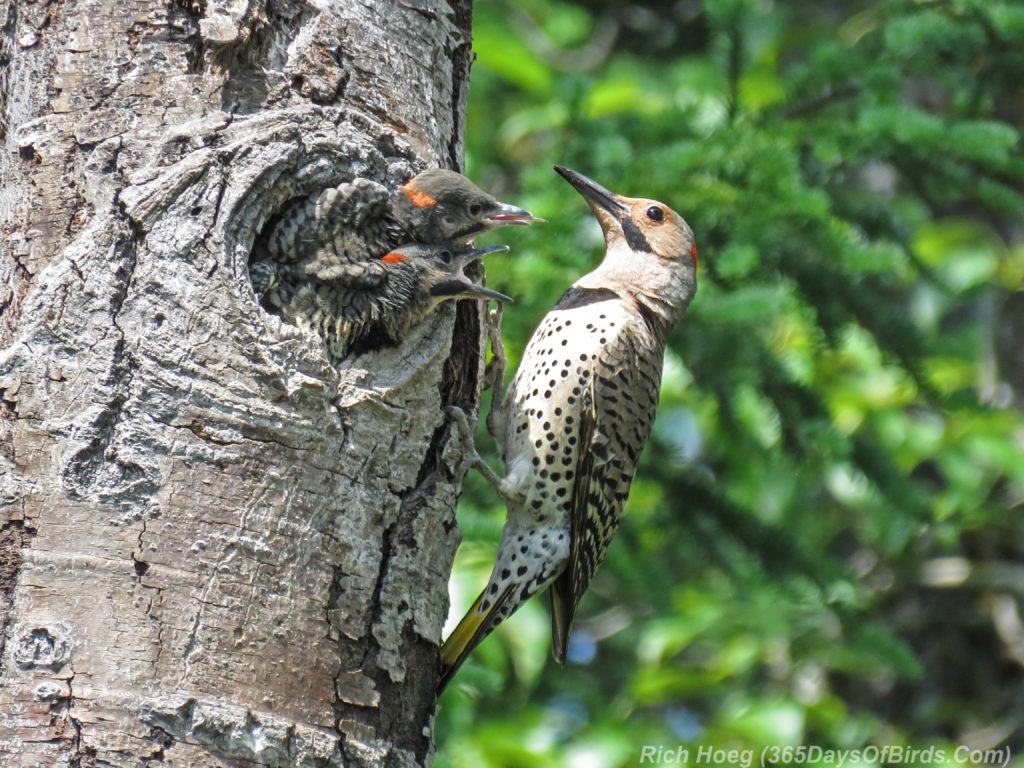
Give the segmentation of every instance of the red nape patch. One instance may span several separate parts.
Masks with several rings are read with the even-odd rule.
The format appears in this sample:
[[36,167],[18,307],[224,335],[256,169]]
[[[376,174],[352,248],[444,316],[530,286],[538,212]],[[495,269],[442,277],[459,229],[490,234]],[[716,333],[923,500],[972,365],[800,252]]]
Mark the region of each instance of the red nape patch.
[[696,268],[698,263],[698,252],[696,244],[691,244],[690,253],[694,268]]
[[382,257],[382,262],[389,264],[397,264],[408,260],[408,257],[403,254],[396,252],[391,252]]
[[402,187],[402,190],[411,203],[418,208],[428,207],[436,205],[437,201],[428,194],[417,189],[414,185],[414,179]]

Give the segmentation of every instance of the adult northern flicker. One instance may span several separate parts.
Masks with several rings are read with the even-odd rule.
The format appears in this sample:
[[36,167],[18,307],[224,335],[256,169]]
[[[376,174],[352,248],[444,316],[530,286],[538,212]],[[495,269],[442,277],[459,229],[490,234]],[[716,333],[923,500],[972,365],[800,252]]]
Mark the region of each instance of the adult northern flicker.
[[[500,479],[474,453],[472,457],[507,502],[508,512],[495,567],[486,587],[442,648],[441,690],[476,645],[532,595],[550,585],[553,655],[564,664],[571,624],[580,599],[603,558],[618,524],[640,452],[651,433],[658,397],[667,334],[684,313],[696,290],[697,251],[689,225],[676,213],[658,201],[617,196],[579,173],[557,166],[556,170],[588,201],[604,232],[607,250],[600,266],[574,283],[533,333],[505,401],[496,436],[507,473]],[[465,415],[453,410],[461,429],[466,430]]]
[[443,301],[465,299],[491,299],[510,302],[510,297],[474,283],[464,274],[464,267],[486,254],[509,250],[503,245],[474,249],[428,244],[407,244],[389,252],[381,258],[338,266],[327,278],[308,281],[280,292],[277,282],[268,286],[263,299],[287,321],[316,333],[323,341],[330,358],[335,362],[349,354],[398,343],[412,326],[424,318]]

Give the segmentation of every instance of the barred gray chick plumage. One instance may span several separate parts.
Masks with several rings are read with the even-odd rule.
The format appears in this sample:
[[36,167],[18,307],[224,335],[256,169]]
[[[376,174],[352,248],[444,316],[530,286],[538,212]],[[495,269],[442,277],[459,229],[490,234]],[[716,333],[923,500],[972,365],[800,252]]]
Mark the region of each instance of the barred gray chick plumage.
[[267,308],[281,315],[286,321],[320,333],[333,358],[378,342],[397,343],[394,331],[408,327],[408,317],[424,315],[402,309],[407,302],[418,300],[406,292],[393,292],[402,283],[382,258],[413,243],[459,248],[487,230],[506,225],[525,225],[538,220],[525,210],[496,200],[458,172],[431,168],[392,192],[371,179],[357,178],[308,198],[289,210],[257,242],[249,269],[254,288]]
[[460,173],[443,169],[428,169],[392,192],[377,182],[364,178],[357,178],[321,192],[299,203],[283,215],[256,244],[252,261],[260,283],[253,285],[261,293],[273,279],[281,283],[314,279],[328,280],[351,274],[349,264],[370,263],[402,244],[417,243],[463,246],[490,229],[512,225],[526,225],[540,220],[524,209],[498,201]]
[[406,244],[371,262],[348,265],[349,269],[335,271],[330,279],[308,281],[287,292],[287,304],[282,304],[274,284],[267,289],[264,299],[273,306],[280,306],[285,319],[320,336],[329,356],[335,363],[348,355],[398,343],[415,323],[419,322],[445,300],[486,299],[510,301],[510,297],[474,283],[465,274],[464,267],[485,255],[509,250],[503,245],[472,249],[430,244]]

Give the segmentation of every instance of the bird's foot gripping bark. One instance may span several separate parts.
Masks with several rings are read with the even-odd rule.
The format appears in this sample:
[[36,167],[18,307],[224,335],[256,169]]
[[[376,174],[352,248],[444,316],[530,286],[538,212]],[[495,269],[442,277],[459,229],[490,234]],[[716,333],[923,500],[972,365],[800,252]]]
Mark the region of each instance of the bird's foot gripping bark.
[[494,488],[496,492],[506,503],[521,506],[523,502],[522,496],[511,487],[506,478],[499,476],[478,453],[475,447],[474,433],[466,414],[462,409],[456,406],[446,406],[446,413],[454,424],[463,443],[465,456],[459,468],[458,475],[463,475],[470,466],[475,467],[480,473]]
[[501,329],[503,313],[503,305],[499,302],[495,307],[491,308],[487,315],[487,333],[492,352],[491,360],[486,365],[484,377],[493,391],[500,394],[507,365],[507,359],[504,348],[501,333]]
[[493,436],[497,436],[504,425],[505,412],[503,406],[504,393],[503,388],[503,382],[507,364],[507,359],[502,339],[501,328],[503,313],[503,305],[499,303],[496,307],[490,310],[487,317],[487,333],[492,352],[492,356],[486,367],[484,376],[491,390],[491,405],[486,422],[489,433]]

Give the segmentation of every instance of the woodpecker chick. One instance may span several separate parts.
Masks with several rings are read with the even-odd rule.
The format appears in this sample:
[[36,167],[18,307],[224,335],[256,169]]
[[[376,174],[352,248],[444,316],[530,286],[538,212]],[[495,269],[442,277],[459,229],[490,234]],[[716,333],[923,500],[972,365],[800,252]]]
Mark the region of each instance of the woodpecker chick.
[[420,242],[466,244],[486,232],[499,227],[513,225],[523,226],[543,221],[522,208],[499,201],[459,173],[443,169],[430,169],[419,174],[399,189],[393,197],[392,207],[397,220],[404,225],[413,239]]
[[[577,605],[605,554],[618,524],[640,453],[651,432],[658,399],[664,352],[669,332],[684,313],[696,290],[697,252],[690,227],[678,214],[659,201],[618,196],[573,170],[554,167],[587,200],[604,233],[607,251],[601,264],[570,287],[532,335],[505,400],[495,434],[507,473],[500,479],[473,452],[472,458],[506,501],[508,512],[496,563],[487,586],[443,646],[440,689],[444,688],[475,646],[532,595],[551,585],[552,642],[554,658],[564,664],[571,626]],[[461,412],[453,413],[465,435],[468,426]]]
[[[358,178],[312,196],[291,209],[257,241],[249,268],[253,287],[266,307],[277,311],[287,322],[318,331],[336,359],[355,342],[369,344],[371,339],[384,338],[383,343],[394,343],[400,334],[393,328],[382,327],[377,320],[387,305],[387,318],[419,316],[419,310],[399,311],[400,302],[416,295],[416,288],[406,295],[383,283],[399,285],[410,266],[394,271],[381,259],[407,252],[409,243],[433,244],[428,247],[463,248],[476,236],[494,228],[542,221],[523,209],[497,200],[457,172],[433,169],[421,173],[393,192],[370,179]],[[418,253],[409,260],[420,267],[435,260]],[[474,297],[464,291],[446,298]],[[461,253],[463,263],[473,260]]]
[[474,249],[455,249],[446,245],[408,244],[392,250],[379,259],[347,265],[334,271],[330,279],[305,282],[296,290],[280,291],[280,281],[268,289],[264,299],[287,321],[317,334],[323,341],[333,363],[349,354],[397,344],[415,324],[427,317],[438,305],[447,300],[475,299],[511,301],[510,297],[474,283],[465,275],[464,267],[485,255],[509,250],[505,245]]
[[[289,211],[273,226],[265,240],[257,244],[253,267],[261,285],[274,280],[314,278],[333,279],[332,275],[347,264],[371,261],[406,243],[421,243],[464,246],[476,237],[494,228],[543,221],[523,209],[497,200],[460,173],[442,169],[431,169],[421,173],[391,193],[379,183],[363,178],[357,178],[312,196]],[[280,271],[280,264],[293,264],[298,268],[285,275],[267,276],[267,272]]]

